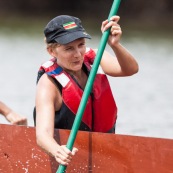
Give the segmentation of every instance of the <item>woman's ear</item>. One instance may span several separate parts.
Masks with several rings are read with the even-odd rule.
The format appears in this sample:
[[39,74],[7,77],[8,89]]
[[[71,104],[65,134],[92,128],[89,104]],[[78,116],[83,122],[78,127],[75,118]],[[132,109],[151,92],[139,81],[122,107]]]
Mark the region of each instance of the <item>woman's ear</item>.
[[55,57],[55,52],[53,48],[52,47],[48,47],[47,50],[49,54],[53,57]]

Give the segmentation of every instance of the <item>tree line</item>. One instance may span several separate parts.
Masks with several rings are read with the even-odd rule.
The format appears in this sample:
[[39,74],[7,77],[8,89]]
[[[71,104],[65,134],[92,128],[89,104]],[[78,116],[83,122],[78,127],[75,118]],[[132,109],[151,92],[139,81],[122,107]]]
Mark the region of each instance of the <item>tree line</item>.
[[[87,18],[96,19],[100,18],[101,20],[106,18],[108,14],[112,4],[113,0],[93,0],[81,1],[75,0],[77,1],[65,0],[67,1],[61,0],[26,0],[28,1],[18,0],[13,1],[7,0],[0,0],[0,15],[3,16],[17,15],[35,17],[44,17],[48,15],[52,16],[62,14],[67,14],[86,17]],[[122,0],[119,9],[118,14],[129,20],[138,20],[140,19],[144,21],[150,20],[157,21],[163,21],[170,22],[173,18],[173,0],[154,0],[150,1],[142,0]]]

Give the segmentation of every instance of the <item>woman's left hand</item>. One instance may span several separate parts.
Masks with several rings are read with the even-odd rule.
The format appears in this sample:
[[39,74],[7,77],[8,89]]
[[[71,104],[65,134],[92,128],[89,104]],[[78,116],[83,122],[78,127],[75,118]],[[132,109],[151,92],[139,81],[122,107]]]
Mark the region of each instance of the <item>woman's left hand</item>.
[[110,37],[109,35],[108,43],[111,47],[114,46],[119,43],[122,33],[122,31],[120,25],[119,26],[118,22],[120,19],[120,17],[118,16],[112,16],[110,19],[110,21],[106,20],[102,22],[102,24],[101,29],[102,33],[108,29],[108,28],[112,28],[110,30]]

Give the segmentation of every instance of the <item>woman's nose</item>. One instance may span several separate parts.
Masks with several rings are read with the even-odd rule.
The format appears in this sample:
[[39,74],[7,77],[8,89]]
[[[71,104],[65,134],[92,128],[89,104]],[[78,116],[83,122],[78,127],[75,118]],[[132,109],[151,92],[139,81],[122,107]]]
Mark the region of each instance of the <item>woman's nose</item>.
[[79,57],[81,54],[80,49],[76,48],[78,49],[75,49],[75,57]]

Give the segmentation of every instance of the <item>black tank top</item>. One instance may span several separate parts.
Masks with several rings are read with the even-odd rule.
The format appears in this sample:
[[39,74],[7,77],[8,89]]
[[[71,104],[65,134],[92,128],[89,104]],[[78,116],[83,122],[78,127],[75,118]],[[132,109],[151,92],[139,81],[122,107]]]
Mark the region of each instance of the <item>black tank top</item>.
[[[72,128],[73,123],[75,118],[75,114],[64,104],[64,101],[60,110],[55,112],[55,115],[54,128],[59,129],[67,129],[71,130]],[[84,131],[92,131],[85,123],[81,121],[81,123],[79,129],[79,130]],[[56,85],[56,86],[60,91],[62,94],[62,86],[60,84],[56,79],[52,78],[54,81]],[[38,72],[37,80],[37,84],[38,82],[41,77],[45,72],[44,70]],[[36,125],[36,107],[34,107],[33,115],[34,121],[34,125]],[[107,132],[108,133],[115,133],[115,126]],[[87,71],[85,66],[82,67],[85,69],[83,69],[89,76],[89,72]]]
[[[55,112],[55,115],[54,128],[61,129],[71,129],[75,118],[75,114],[63,103],[65,102],[63,102],[60,110]],[[79,130],[86,131],[91,131],[91,129],[83,122],[81,122],[79,129]],[[56,86],[61,92],[62,94],[62,87],[58,82],[58,81],[53,78],[52,78],[54,81],[56,85]],[[45,72],[44,70],[40,71],[38,73],[37,80],[37,84],[38,82],[41,77]],[[34,125],[36,125],[36,107],[34,107],[33,115],[34,121]]]

